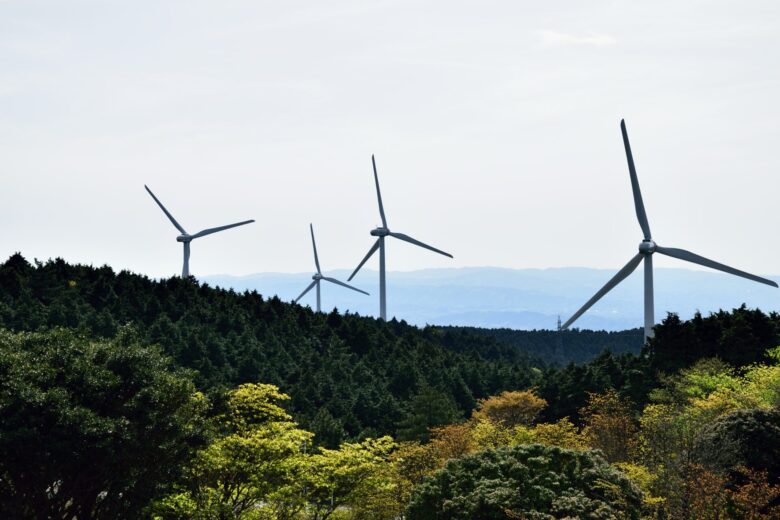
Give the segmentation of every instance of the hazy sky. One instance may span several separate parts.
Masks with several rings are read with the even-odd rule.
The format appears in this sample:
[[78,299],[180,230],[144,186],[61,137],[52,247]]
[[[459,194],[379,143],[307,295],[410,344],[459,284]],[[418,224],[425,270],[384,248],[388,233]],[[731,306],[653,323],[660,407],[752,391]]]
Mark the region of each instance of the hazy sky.
[[[754,273],[780,273],[778,193],[780,181],[780,5],[775,1],[536,2],[386,1],[69,1],[0,0],[0,257],[16,252],[42,259],[52,257],[129,269],[156,276],[176,274],[182,266],[175,230],[142,188],[146,182],[190,232],[253,217],[257,223],[193,242],[191,268],[194,274],[312,270],[308,223],[314,222],[324,268],[353,268],[371,245],[370,229],[379,223],[369,157],[376,153],[389,227],[454,253],[454,261],[396,241],[387,248],[389,269],[491,265],[517,268],[563,266],[619,267],[633,255],[642,236],[635,217],[618,121],[625,116],[654,237],[663,245],[683,247]],[[657,258],[660,266],[684,266],[676,260]]]

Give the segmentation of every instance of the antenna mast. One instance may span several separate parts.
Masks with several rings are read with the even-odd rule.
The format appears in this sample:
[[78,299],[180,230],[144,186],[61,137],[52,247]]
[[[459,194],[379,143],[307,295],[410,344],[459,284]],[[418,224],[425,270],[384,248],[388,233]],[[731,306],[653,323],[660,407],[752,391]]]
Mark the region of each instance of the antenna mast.
[[555,354],[562,352],[563,346],[563,336],[562,332],[563,332],[562,324],[560,315],[558,315],[557,322],[557,328],[556,341],[553,347]]

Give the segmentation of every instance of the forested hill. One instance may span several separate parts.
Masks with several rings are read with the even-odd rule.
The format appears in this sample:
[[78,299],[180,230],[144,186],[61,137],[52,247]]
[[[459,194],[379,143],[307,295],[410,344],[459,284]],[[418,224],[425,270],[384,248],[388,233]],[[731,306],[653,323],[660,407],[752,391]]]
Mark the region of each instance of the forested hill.
[[494,338],[500,343],[520,350],[543,360],[549,364],[566,365],[573,362],[579,364],[588,362],[606,350],[616,354],[630,353],[638,354],[643,346],[643,330],[639,328],[617,332],[582,330],[566,330],[561,332],[549,330],[517,330],[505,328],[447,327],[451,329]]
[[71,265],[60,259],[32,265],[17,253],[0,266],[0,327],[16,331],[35,331],[59,326],[78,329],[91,336],[112,337],[120,327],[131,323],[147,342],[160,344],[178,365],[197,370],[196,383],[209,393],[246,382],[271,382],[292,396],[292,410],[300,422],[313,430],[324,443],[334,444],[343,439],[386,432],[402,436],[426,430],[427,422],[445,423],[469,414],[478,400],[505,389],[524,388],[535,383],[539,373],[526,354],[490,338],[456,330],[420,329],[399,321],[384,322],[355,315],[313,313],[309,308],[263,297],[255,292],[236,293],[199,284],[193,279],[172,278],[158,281],[124,271],[116,274],[111,268]]
[[[637,403],[643,402],[660,372],[671,373],[703,357],[718,357],[737,366],[759,361],[765,349],[779,343],[780,316],[743,308],[683,321],[672,315],[660,324],[645,356],[603,354],[584,366],[570,365],[554,371],[526,352],[543,355],[552,360],[575,359],[607,346],[617,353],[629,350],[637,330],[610,335],[577,330],[566,333],[495,331],[434,327],[419,328],[394,320],[387,323],[353,314],[321,313],[252,292],[239,293],[198,284],[194,279],[174,278],[156,281],[136,274],[67,263],[61,260],[31,264],[16,254],[0,265],[0,327],[16,331],[35,331],[58,327],[74,328],[92,337],[113,337],[121,326],[132,325],[146,343],[157,343],[180,365],[197,371],[195,379],[200,388],[216,396],[223,390],[247,382],[273,383],[292,396],[291,409],[300,423],[315,433],[320,441],[331,446],[345,439],[388,433],[400,438],[424,438],[429,426],[448,423],[469,415],[478,400],[506,390],[537,386],[549,403],[549,417],[574,416],[588,395],[614,386]],[[558,348],[550,358],[548,346],[552,337],[560,337],[565,354]]]

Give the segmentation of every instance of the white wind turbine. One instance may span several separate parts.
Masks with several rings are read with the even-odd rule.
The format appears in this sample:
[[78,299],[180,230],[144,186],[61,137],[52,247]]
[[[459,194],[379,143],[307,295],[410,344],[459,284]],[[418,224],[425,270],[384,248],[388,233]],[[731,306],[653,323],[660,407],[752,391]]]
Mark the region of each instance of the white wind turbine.
[[187,233],[183,227],[179,224],[171,214],[163,205],[146,185],[144,185],[146,190],[176,228],[181,234],[175,239],[179,242],[183,243],[183,262],[182,277],[185,278],[189,276],[190,242],[195,239],[231,228],[247,224],[254,222],[254,220],[248,220],[236,223],[213,228],[208,228],[191,235]]
[[330,282],[364,294],[369,296],[369,293],[359,289],[333,278],[324,276],[321,272],[313,229],[313,225],[310,223],[310,228],[315,264],[317,271],[312,277],[313,280],[299,296],[295,300],[295,304],[314,287],[316,286],[316,311],[321,313],[321,293],[320,282],[323,280]]
[[357,273],[369,258],[379,249],[380,302],[380,318],[386,321],[386,283],[385,260],[385,237],[390,236],[432,251],[448,257],[453,258],[451,254],[445,252],[423,243],[405,234],[393,232],[388,228],[383,206],[374,156],[372,154],[372,161],[378,201],[379,210],[382,222],[382,226],[374,229],[370,231],[370,235],[378,237],[375,242],[366,255],[347,280],[350,281]]
[[778,287],[777,282],[744,272],[682,249],[662,247],[652,240],[649,225],[642,198],[626,129],[625,122],[621,119],[621,128],[631,181],[636,213],[644,238],[639,245],[639,251],[632,259],[568,320],[563,324],[562,329],[566,329],[594,304],[629,275],[644,261],[644,333],[645,339],[653,335],[653,328],[655,321],[654,312],[653,273],[652,254],[658,253],[725,272],[771,286]]

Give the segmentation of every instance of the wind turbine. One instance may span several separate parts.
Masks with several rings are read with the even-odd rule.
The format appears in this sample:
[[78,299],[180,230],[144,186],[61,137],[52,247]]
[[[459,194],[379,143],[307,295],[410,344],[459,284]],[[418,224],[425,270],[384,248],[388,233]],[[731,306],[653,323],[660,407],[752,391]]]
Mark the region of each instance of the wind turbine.
[[654,313],[653,279],[652,254],[658,253],[721,271],[772,286],[779,287],[776,282],[744,272],[682,249],[662,247],[653,241],[641,194],[625,124],[621,119],[621,128],[630,176],[636,213],[644,238],[639,245],[639,252],[611,279],[567,321],[563,324],[562,328],[566,329],[594,304],[635,270],[642,261],[644,261],[644,335],[645,339],[653,336]]
[[248,220],[218,227],[205,229],[192,235],[188,234],[185,230],[175,219],[167,209],[163,205],[146,185],[144,185],[146,190],[176,228],[181,234],[175,239],[179,242],[183,243],[183,262],[182,277],[185,278],[189,276],[190,242],[195,239],[231,228],[247,224],[254,222],[254,220]]
[[380,318],[386,321],[386,283],[385,260],[385,237],[390,236],[432,251],[448,257],[453,258],[451,254],[445,252],[423,243],[405,234],[393,232],[388,228],[383,206],[374,156],[372,154],[372,161],[376,187],[379,210],[382,222],[382,226],[374,229],[370,231],[370,235],[378,237],[377,239],[366,255],[348,279],[350,281],[373,254],[379,249],[380,303]]
[[316,285],[316,311],[321,313],[321,295],[320,282],[323,280],[339,285],[364,294],[368,295],[370,294],[338,280],[330,277],[323,276],[320,268],[312,223],[310,227],[312,242],[315,264],[317,271],[312,277],[313,280],[301,294],[295,300],[295,304]]

